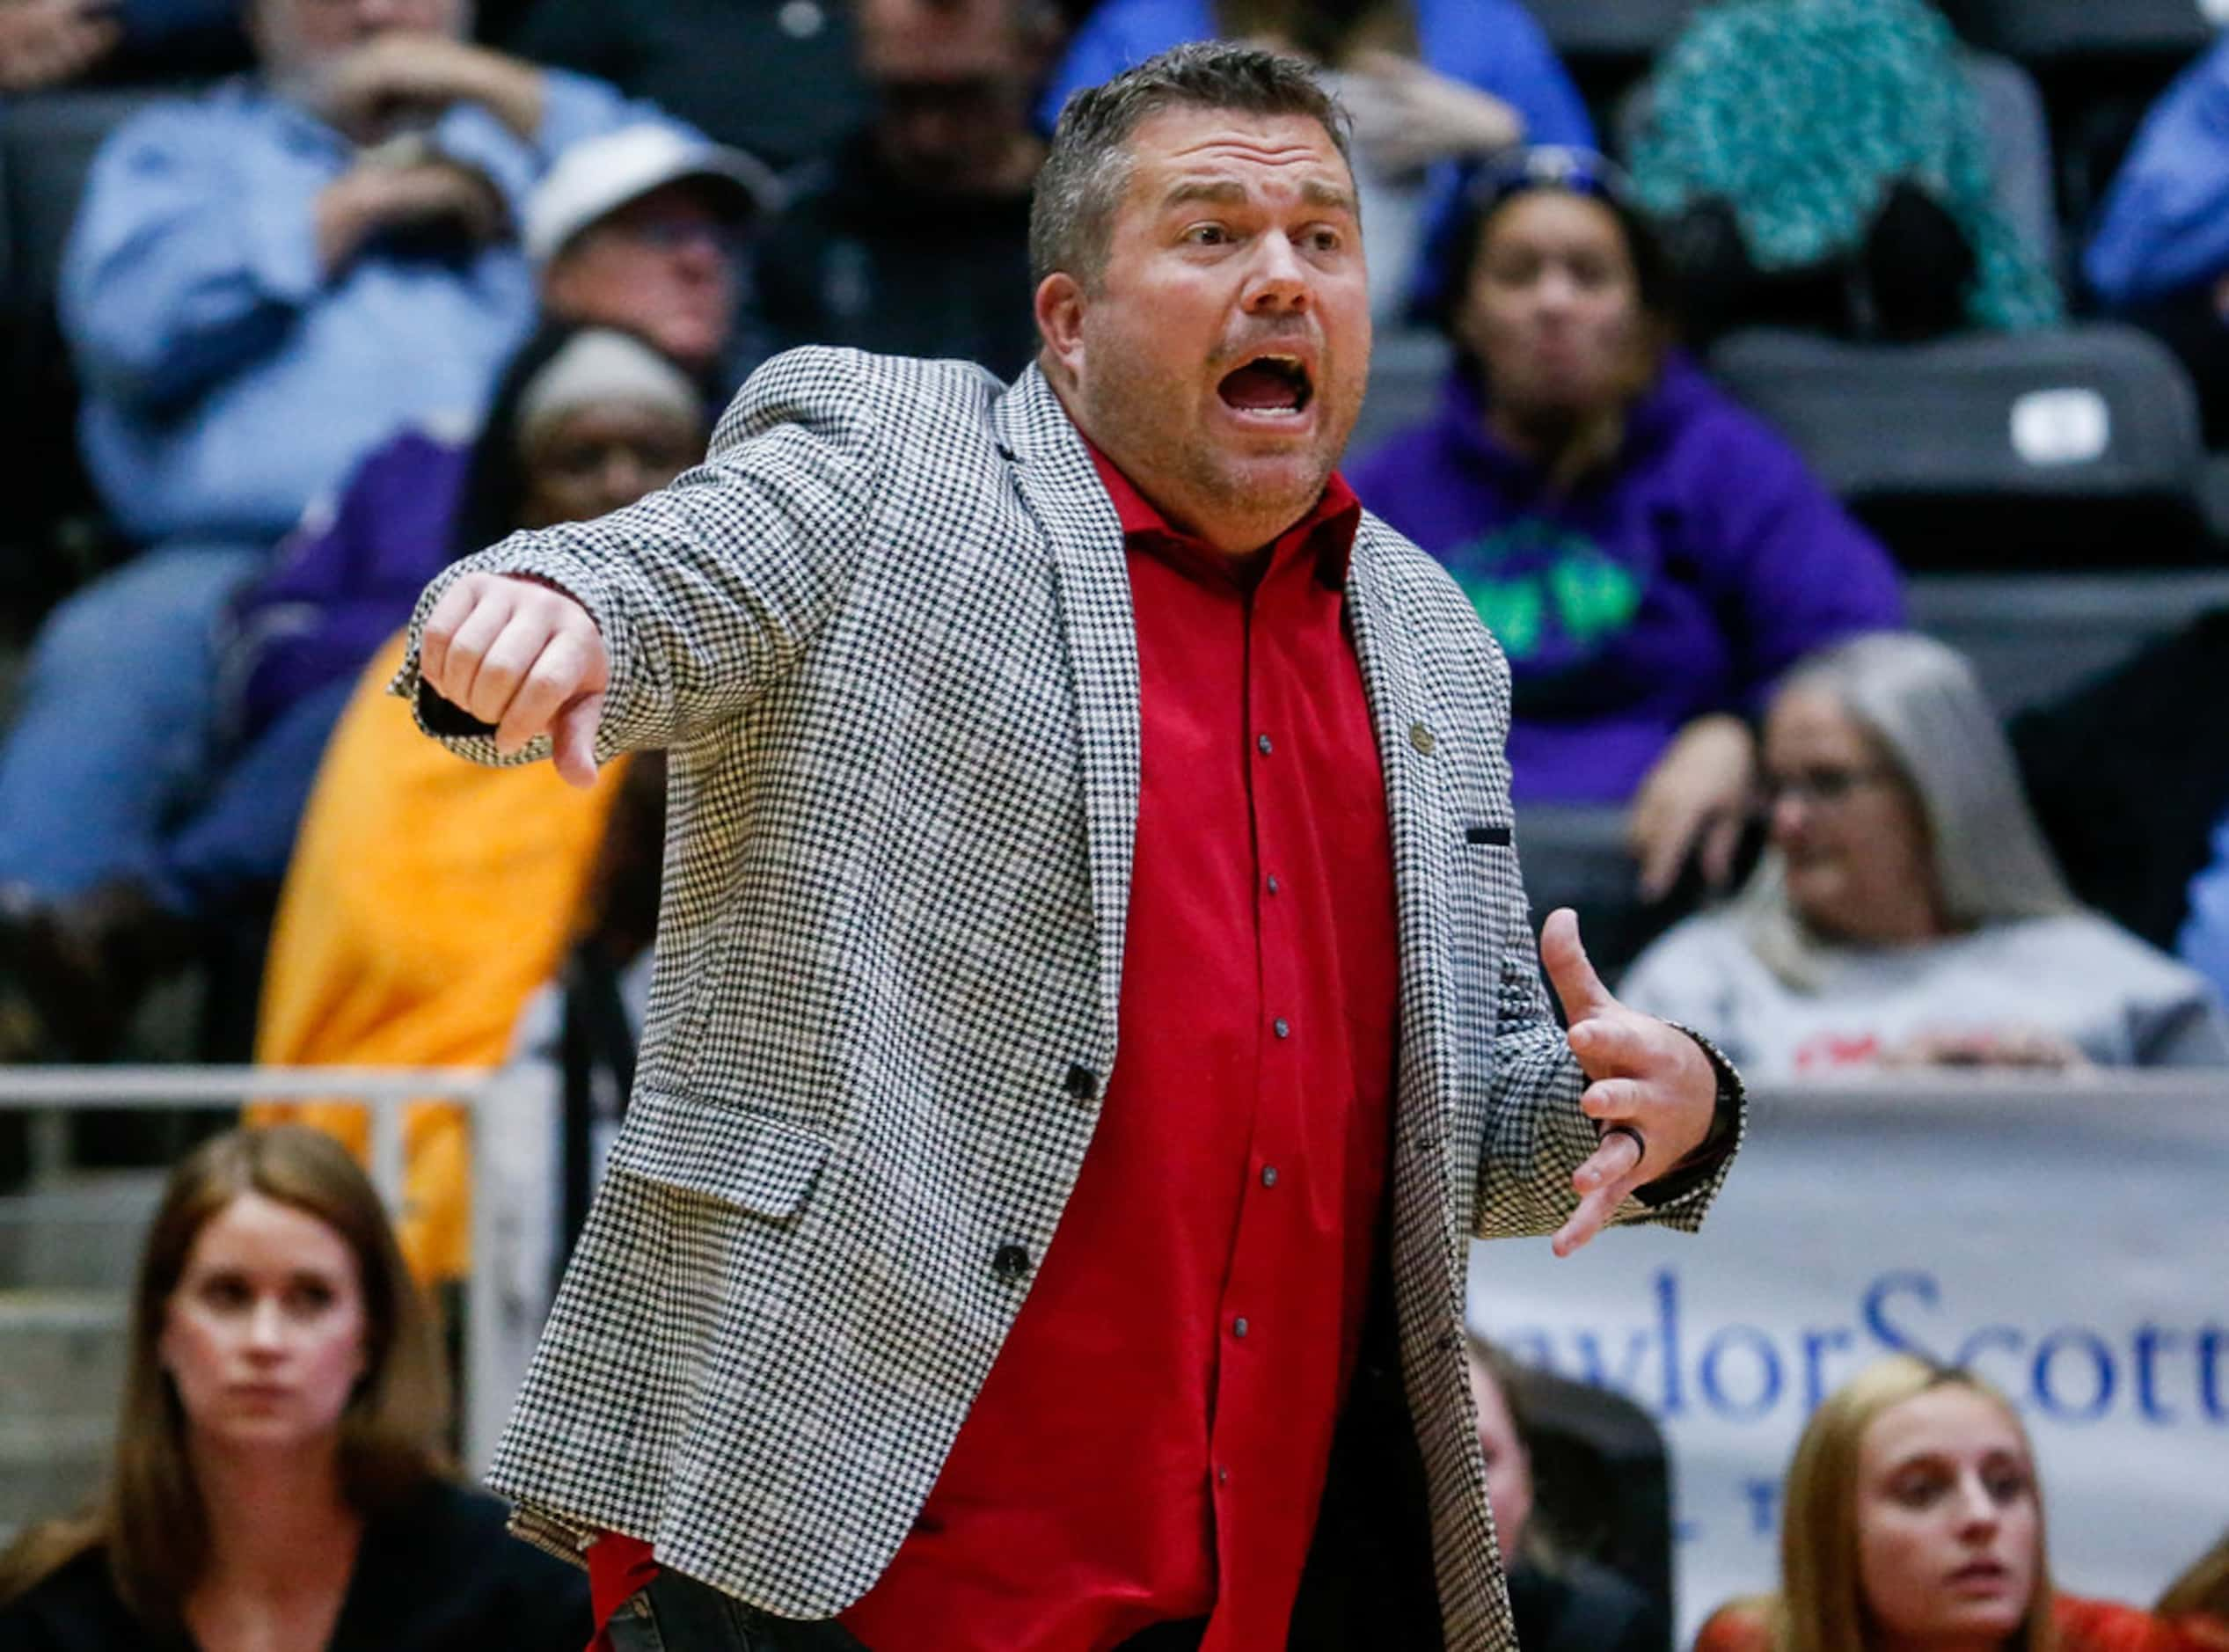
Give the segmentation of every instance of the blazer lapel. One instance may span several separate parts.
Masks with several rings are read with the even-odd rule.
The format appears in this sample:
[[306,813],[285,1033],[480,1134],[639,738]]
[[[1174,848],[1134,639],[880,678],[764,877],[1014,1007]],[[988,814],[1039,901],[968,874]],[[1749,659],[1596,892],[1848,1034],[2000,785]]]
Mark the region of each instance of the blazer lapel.
[[1032,365],[999,402],[993,414],[1001,455],[1014,466],[1020,490],[1049,540],[1057,573],[1063,630],[1077,698],[1094,910],[1100,945],[1101,992],[1109,1041],[1116,1026],[1140,779],[1140,705],[1135,623],[1121,526],[1079,435],[1040,370]]
[[1348,587],[1348,623],[1373,719],[1381,757],[1393,858],[1400,952],[1400,1129],[1405,1134],[1422,1128],[1430,1113],[1419,1110],[1421,1098],[1439,1096],[1442,1075],[1452,1072],[1450,1020],[1439,998],[1448,973],[1450,941],[1443,890],[1452,835],[1452,812],[1437,759],[1421,666],[1382,588],[1368,518],[1356,543]]

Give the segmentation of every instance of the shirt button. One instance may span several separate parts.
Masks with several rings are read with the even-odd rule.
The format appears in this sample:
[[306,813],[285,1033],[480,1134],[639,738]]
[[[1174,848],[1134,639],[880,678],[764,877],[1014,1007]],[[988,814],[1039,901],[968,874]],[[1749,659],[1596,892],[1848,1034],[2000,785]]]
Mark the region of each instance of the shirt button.
[[998,1247],[992,1261],[992,1270],[999,1278],[1008,1281],[1018,1280],[1028,1271],[1030,1265],[1029,1254],[1023,1246],[1010,1243]]
[[1249,1328],[1248,1319],[1242,1316],[1235,1319],[1233,1325],[1233,1335],[1242,1339],[1247,1335]]
[[1278,1018],[1272,1023],[1276,1038],[1283,1039],[1289,1036],[1290,1029],[1288,1022],[1283,1018]]
[[1279,879],[1275,875],[1272,874],[1268,877],[1266,883],[1267,892],[1272,895],[1278,894],[1281,887]]
[[1219,1466],[1216,1472],[1218,1484],[1227,1484],[1230,1477],[1230,1473],[1227,1466]]
[[1266,734],[1261,734],[1257,739],[1257,748],[1263,756],[1270,755],[1273,749],[1273,743],[1270,737]]
[[1278,1170],[1273,1166],[1264,1166],[1261,1174],[1261,1184],[1266,1188],[1275,1188],[1278,1180]]

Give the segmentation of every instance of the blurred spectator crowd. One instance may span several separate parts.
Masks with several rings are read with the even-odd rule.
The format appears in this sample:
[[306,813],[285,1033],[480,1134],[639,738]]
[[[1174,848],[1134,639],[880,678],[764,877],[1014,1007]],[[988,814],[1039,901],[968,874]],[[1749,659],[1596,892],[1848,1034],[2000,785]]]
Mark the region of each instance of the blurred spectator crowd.
[[[544,771],[474,771],[421,740],[386,688],[416,592],[449,561],[515,530],[604,514],[686,470],[754,366],[801,343],[965,359],[1012,379],[1034,355],[1027,239],[1031,185],[1065,95],[1173,44],[1215,34],[1259,39],[1322,63],[1351,113],[1379,337],[1371,392],[1346,465],[1361,499],[1447,567],[1509,658],[1517,829],[1537,910],[1570,903],[1636,1004],[1709,1033],[1756,1078],[1945,1066],[2229,1066],[2229,52],[2187,2],[2032,0],[0,0],[0,369],[14,417],[0,545],[0,1063],[165,1059],[503,1067],[534,1116],[569,1120],[552,1231],[578,1226],[589,1184],[581,1144],[624,1104],[656,917],[662,774],[640,760],[575,793]],[[452,1107],[413,1109],[401,1255],[421,1281],[464,1277],[466,1131]],[[1655,1605],[1553,1564],[1519,1597],[1591,1647],[1662,1643]],[[1788,1626],[1814,1602],[1790,1589],[1713,1626],[1714,1647],[1857,1645]],[[1946,1397],[1908,1372],[1840,1415],[1852,1463],[1873,1420]],[[364,1151],[354,1110],[289,1106],[259,1115],[313,1122]],[[1990,1395],[1956,1387],[1951,1423],[2001,1423]]]
[[[536,794],[527,777],[402,778],[421,762],[378,690],[413,594],[450,559],[517,529],[607,510],[660,485],[701,451],[705,433],[749,370],[800,342],[979,361],[1002,378],[1034,354],[1026,245],[1031,184],[1066,93],[1170,45],[1215,33],[1311,56],[1333,76],[1353,117],[1381,341],[1348,470],[1365,501],[1446,564],[1509,655],[1516,688],[1509,741],[1535,905],[1577,904],[1598,954],[1631,962],[1654,938],[1695,917],[1641,981],[1674,974],[1703,1018],[1767,1071],[1915,1060],[2186,1064],[2221,1059],[2229,981],[2229,725],[2207,666],[2229,610],[2229,56],[2193,18],[2144,7],[1981,0],[0,0],[0,290],[5,293],[16,506],[0,528],[0,1061],[123,1056],[498,1062],[524,1000],[563,972],[603,806]],[[1989,744],[1987,799],[1943,793],[1884,724],[1884,652],[1834,655],[1847,727],[1832,762],[1771,732],[1798,666],[1866,633],[1913,626],[1972,655],[1959,738]],[[393,892],[464,913],[437,969]],[[202,983],[200,1008],[157,1036],[142,1000],[179,978]],[[1957,1025],[1923,1008],[1949,971],[1992,984]],[[1806,903],[1844,844],[1856,895]],[[1914,846],[1887,859],[1865,811],[1898,815]],[[1977,885],[1970,834],[2020,846]],[[537,927],[493,880],[540,874]],[[453,874],[446,907],[428,900],[419,844]]]

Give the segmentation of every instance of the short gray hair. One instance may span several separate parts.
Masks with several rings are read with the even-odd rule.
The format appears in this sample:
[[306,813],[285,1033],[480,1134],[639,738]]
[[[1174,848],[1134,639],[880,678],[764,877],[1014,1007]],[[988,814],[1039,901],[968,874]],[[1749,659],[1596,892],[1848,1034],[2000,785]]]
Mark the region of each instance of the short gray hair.
[[1105,267],[1116,210],[1129,180],[1134,158],[1127,145],[1137,128],[1151,117],[1171,108],[1224,110],[1252,114],[1305,116],[1321,123],[1351,172],[1350,119],[1312,67],[1304,60],[1231,42],[1212,41],[1180,45],[1070,98],[1062,110],[1046,158],[1036,179],[1028,234],[1033,285],[1056,270],[1072,274],[1087,288],[1095,285]]
[[[1913,633],[1881,632],[1857,637],[1808,655],[1787,672],[1779,689],[1809,688],[1827,694],[1880,742],[1916,795],[1928,826],[1937,877],[1947,914],[1954,924],[1970,927],[2079,910],[2026,800],[2012,750],[1966,657],[1937,640]],[[1816,990],[1823,978],[1823,957],[1789,906],[1779,857],[1770,853],[1740,900],[1750,939],[1763,961],[1791,986]]]

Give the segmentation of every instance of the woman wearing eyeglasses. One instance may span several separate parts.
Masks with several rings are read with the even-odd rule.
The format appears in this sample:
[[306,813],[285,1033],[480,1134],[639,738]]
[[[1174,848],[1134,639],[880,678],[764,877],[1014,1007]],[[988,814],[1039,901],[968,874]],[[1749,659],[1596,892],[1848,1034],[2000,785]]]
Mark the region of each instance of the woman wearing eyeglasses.
[[1443,324],[1457,351],[1436,418],[1394,437],[1348,471],[1362,501],[1444,564],[1495,634],[1511,667],[1514,715],[1507,746],[1517,803],[1627,806],[1644,897],[1665,895],[1692,855],[1714,885],[1728,876],[1754,776],[1750,720],[1776,676],[1803,653],[1838,637],[1901,625],[1904,613],[1894,567],[1776,434],[1718,390],[1675,344],[1670,266],[1613,164],[1590,151],[1540,147],[1491,163],[1472,187],[1469,214],[1456,240]]
[[1760,773],[1770,847],[1754,876],[1726,909],[1681,923],[1641,956],[1621,987],[1626,1003],[1698,1027],[1763,1081],[1882,1065],[2217,1065],[2229,1064],[2229,1019],[2203,978],[2073,902],[2026,806],[2003,735],[1967,662],[1953,650],[1921,636],[1881,634],[1845,641],[1798,663],[1776,691],[1765,720]]

